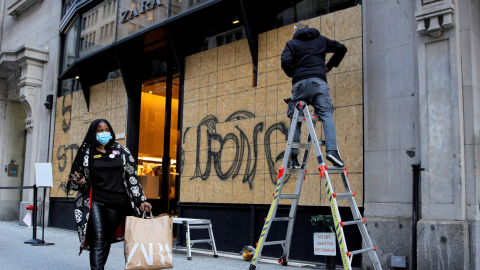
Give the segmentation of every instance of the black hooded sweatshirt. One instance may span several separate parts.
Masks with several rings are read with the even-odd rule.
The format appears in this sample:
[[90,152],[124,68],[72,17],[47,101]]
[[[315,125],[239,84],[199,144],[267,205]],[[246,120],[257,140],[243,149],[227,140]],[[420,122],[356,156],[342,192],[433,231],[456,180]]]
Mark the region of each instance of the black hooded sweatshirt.
[[[294,34],[293,39],[288,41],[281,56],[281,66],[287,76],[292,77],[292,85],[303,79],[315,77],[326,81],[326,68],[330,70],[331,69],[338,66],[347,52],[347,48],[342,44],[338,42],[322,36],[318,30],[314,28],[305,28],[299,30]],[[334,54],[325,66],[325,59],[326,53],[334,53]]]

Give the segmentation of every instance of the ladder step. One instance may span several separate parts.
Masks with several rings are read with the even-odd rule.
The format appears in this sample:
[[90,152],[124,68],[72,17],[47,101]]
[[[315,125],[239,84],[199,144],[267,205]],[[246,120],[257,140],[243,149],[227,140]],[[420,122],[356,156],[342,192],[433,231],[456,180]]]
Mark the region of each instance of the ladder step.
[[[298,116],[298,122],[306,122],[306,118],[305,118],[302,116]],[[319,118],[315,116],[311,115],[312,122],[315,122],[319,120]]]
[[277,218],[273,218],[272,221],[289,221],[293,219],[294,218],[286,217],[279,217]]
[[308,143],[299,143],[293,142],[292,144],[292,148],[310,149],[308,148],[310,148],[310,144]]
[[361,219],[359,220],[350,221],[344,222],[340,222],[340,224],[342,227],[345,226],[349,225],[360,224],[365,223],[365,219]]
[[356,193],[354,192],[352,193],[333,193],[333,197],[337,199],[348,199],[354,197]]
[[189,226],[190,230],[195,229],[209,229],[209,226],[208,225],[194,226],[196,225],[191,225]]
[[[292,148],[308,149],[310,148],[310,144],[306,143],[305,144],[303,143],[299,143],[293,142],[292,144]],[[321,146],[325,145],[325,141],[323,140],[318,140],[318,144]]]
[[332,166],[328,166],[328,173],[341,173],[345,172],[345,167]]
[[299,194],[280,194],[280,197],[278,198],[283,199],[297,199],[299,198]]
[[357,254],[364,253],[370,251],[375,251],[376,249],[375,245],[374,247],[362,249],[350,252],[347,252],[347,256],[349,256],[349,257]]
[[305,169],[296,169],[286,168],[284,171],[285,174],[302,174],[302,176],[305,172]]
[[285,244],[286,240],[281,240],[279,241],[273,241],[265,242],[264,245],[272,245],[283,244],[281,245]]
[[190,240],[190,241],[192,244],[197,243],[209,243],[214,241],[211,239],[202,239],[200,240]]

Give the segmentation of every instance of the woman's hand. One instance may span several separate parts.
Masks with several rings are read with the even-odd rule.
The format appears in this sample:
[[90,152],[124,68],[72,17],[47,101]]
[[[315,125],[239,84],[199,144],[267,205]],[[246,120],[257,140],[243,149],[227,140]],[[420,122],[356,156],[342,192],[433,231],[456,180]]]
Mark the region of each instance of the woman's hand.
[[76,171],[75,174],[74,181],[77,185],[78,184],[82,185],[86,183],[85,179],[79,174]]
[[147,202],[143,202],[140,206],[143,212],[150,212],[152,208],[152,205],[151,204]]

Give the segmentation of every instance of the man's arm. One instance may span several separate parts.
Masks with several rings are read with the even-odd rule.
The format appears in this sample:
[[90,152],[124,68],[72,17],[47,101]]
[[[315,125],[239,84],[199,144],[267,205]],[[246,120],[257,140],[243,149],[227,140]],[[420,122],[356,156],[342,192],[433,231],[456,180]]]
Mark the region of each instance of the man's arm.
[[327,38],[324,39],[326,39],[327,47],[327,53],[334,53],[333,55],[327,64],[326,63],[327,72],[333,68],[334,67],[338,67],[338,66],[344,57],[347,51],[347,48],[342,44],[334,40],[331,40]]
[[293,53],[288,43],[287,44],[284,49],[281,56],[281,66],[285,73],[288,77],[292,77],[294,72],[293,59]]

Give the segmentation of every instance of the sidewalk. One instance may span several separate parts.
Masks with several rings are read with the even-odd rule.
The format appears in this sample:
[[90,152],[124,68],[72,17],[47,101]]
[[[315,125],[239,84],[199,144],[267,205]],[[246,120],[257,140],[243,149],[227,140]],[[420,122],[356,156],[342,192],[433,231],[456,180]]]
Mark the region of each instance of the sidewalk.
[[[32,246],[28,244],[23,244],[25,240],[31,239],[32,235],[32,228],[18,226],[18,222],[0,222],[0,270],[34,270],[38,269],[59,270],[89,270],[89,252],[85,252],[80,256],[78,256],[78,237],[76,232],[52,228],[45,228],[45,237],[47,242],[56,243],[52,246]],[[222,257],[221,252],[219,258],[196,253],[192,253],[193,261],[186,260],[186,253],[182,251],[173,251],[174,269],[191,270],[248,270],[249,266],[249,262],[243,260],[227,257]],[[124,268],[123,242],[112,245],[110,255],[105,268],[107,270],[119,270]],[[263,270],[272,270],[281,269],[285,270],[302,269],[315,269],[312,267],[306,267],[302,268],[290,266],[284,267],[278,264],[262,263],[256,269]],[[37,238],[41,238],[41,229],[38,229]]]

